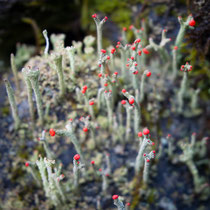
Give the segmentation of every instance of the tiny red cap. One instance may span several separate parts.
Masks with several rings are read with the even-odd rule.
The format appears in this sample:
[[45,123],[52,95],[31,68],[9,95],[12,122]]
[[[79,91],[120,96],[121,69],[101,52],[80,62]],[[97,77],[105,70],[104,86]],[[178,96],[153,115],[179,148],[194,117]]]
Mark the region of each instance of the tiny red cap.
[[150,133],[149,129],[145,128],[143,131],[144,136],[145,135],[148,135]]
[[83,129],[84,132],[87,132],[88,130],[87,126],[86,128],[85,126]]
[[124,93],[128,92],[124,89],[122,89],[122,92]]
[[123,100],[121,102],[122,105],[126,104],[126,102],[127,101]]
[[81,155],[78,154],[74,155],[74,159],[77,160],[81,159],[80,158],[80,156]]
[[51,128],[49,131],[49,133],[51,136],[55,136],[56,132]]
[[129,103],[132,104],[133,104],[135,100],[134,99],[133,97],[129,99]]
[[29,165],[28,161],[27,163],[26,161],[25,166],[28,167]]
[[142,137],[142,132],[139,132],[138,135],[138,137]]
[[113,195],[112,198],[113,200],[118,199],[119,196],[117,195]]

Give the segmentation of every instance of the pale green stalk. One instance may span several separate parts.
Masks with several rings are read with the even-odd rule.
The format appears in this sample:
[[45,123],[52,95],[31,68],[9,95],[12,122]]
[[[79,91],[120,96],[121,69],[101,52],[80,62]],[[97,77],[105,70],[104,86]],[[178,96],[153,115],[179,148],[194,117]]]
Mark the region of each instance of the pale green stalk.
[[10,105],[12,111],[12,115],[14,120],[15,125],[15,129],[18,129],[20,127],[20,123],[21,123],[20,119],[18,115],[18,110],[15,98],[14,91],[12,88],[11,84],[10,83],[7,79],[4,80],[5,84],[7,93]]
[[22,73],[23,71],[24,73],[30,81],[32,88],[33,88],[36,100],[36,102],[39,118],[40,124],[42,125],[44,121],[44,118],[42,104],[42,100],[39,88],[39,84],[38,79],[39,79],[40,71],[37,69],[33,70],[31,69],[22,69]]
[[118,198],[114,200],[114,205],[116,205],[118,209],[119,210],[125,210],[125,207],[122,201]]
[[72,124],[70,121],[66,126],[66,130],[56,130],[56,134],[57,134],[61,136],[65,136],[70,138],[71,142],[73,143],[75,148],[77,152],[80,156],[83,163],[85,164],[85,160],[84,155],[82,151],[81,146],[75,135],[73,129]]
[[18,91],[19,89],[20,91],[19,81],[17,69],[15,62],[14,54],[11,54],[10,57],[10,61],[13,74],[14,75],[15,85]]
[[58,76],[59,84],[59,94],[61,98],[64,97],[64,96],[66,92],[66,85],[65,83],[63,70],[62,65],[62,55],[55,55],[54,60],[56,68],[56,71]]
[[23,67],[22,71],[24,78],[26,86],[26,87],[28,98],[29,109],[32,122],[34,123],[35,121],[34,109],[33,96],[33,91],[31,83],[27,75],[27,72]]
[[42,32],[45,39],[46,44],[44,52],[44,55],[47,56],[48,55],[49,47],[49,40],[47,30],[46,29]]

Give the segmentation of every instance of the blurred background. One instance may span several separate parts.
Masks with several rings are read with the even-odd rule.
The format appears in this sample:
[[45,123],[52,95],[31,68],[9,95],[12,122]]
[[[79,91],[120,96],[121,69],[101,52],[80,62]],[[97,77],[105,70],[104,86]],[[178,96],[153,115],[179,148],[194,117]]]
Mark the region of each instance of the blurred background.
[[[106,15],[110,19],[105,26],[104,33],[107,44],[115,44],[119,37],[122,27],[128,27],[131,23],[138,27],[142,18],[144,18],[148,24],[153,24],[155,28],[153,31],[155,37],[159,37],[160,29],[167,27],[168,31],[168,35],[173,39],[179,30],[177,18],[180,15],[184,17],[192,13],[197,23],[195,30],[190,30],[187,36],[188,48],[187,55],[191,61],[195,63],[197,59],[198,69],[203,69],[200,73],[210,75],[205,71],[206,61],[210,56],[209,50],[210,40],[210,1],[204,0],[152,0],[148,1],[140,0],[52,0],[0,0],[0,71],[3,72],[9,71],[9,61],[10,53],[21,53],[21,44],[27,44],[22,47],[27,47],[29,54],[38,54],[42,45],[44,47],[44,39],[42,35],[42,30],[47,29],[48,34],[57,33],[66,33],[66,45],[70,45],[72,40],[82,40],[85,35],[90,34],[95,35],[95,25],[90,14],[96,13],[102,16]],[[23,65],[20,62],[19,66]],[[26,60],[29,58],[26,56]]]

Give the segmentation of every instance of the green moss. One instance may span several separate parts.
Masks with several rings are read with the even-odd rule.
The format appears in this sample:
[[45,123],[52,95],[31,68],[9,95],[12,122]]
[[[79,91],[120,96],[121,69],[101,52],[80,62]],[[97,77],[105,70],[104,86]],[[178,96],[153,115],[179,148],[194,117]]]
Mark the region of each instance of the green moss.
[[163,15],[166,11],[168,7],[165,5],[158,5],[160,6],[156,6],[154,10],[157,15]]

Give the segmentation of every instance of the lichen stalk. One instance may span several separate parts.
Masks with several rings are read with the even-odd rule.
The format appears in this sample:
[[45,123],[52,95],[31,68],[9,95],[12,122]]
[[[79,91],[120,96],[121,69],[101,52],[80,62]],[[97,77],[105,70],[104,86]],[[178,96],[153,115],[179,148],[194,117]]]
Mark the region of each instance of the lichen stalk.
[[68,53],[70,64],[71,73],[74,75],[75,73],[75,50],[76,52],[75,47],[71,46],[72,47],[66,47],[66,49]]
[[56,134],[61,135],[59,136],[64,136],[69,137],[71,141],[74,145],[75,148],[77,152],[80,156],[83,163],[85,164],[85,160],[84,155],[82,151],[81,146],[77,138],[74,133],[72,125],[72,123],[70,120],[66,126],[66,130],[56,130]]
[[39,83],[38,78],[39,80],[40,71],[37,69],[33,69],[25,68],[27,69],[23,69],[22,72],[24,72],[24,73],[30,81],[32,87],[35,95],[36,103],[39,117],[39,121],[41,125],[43,124],[44,120],[43,110],[42,105],[42,100],[39,88]]
[[62,57],[64,56],[60,55],[55,55],[54,59],[56,70],[58,76],[59,84],[59,95],[60,97],[64,97],[64,96],[66,92],[66,86],[64,78],[63,70],[62,65]]
[[79,184],[79,173],[80,175],[79,170],[79,164],[77,160],[73,159],[73,163],[74,167],[73,167],[74,181],[74,187],[77,188],[78,188]]
[[13,120],[14,118],[15,129],[17,129],[21,126],[20,125],[21,122],[18,114],[18,110],[15,98],[14,90],[13,90],[11,85],[9,81],[6,79],[4,80],[5,84],[7,93],[10,105],[12,112]]
[[125,207],[122,201],[118,198],[116,199],[114,199],[114,205],[116,205],[118,209],[119,210],[125,210]]
[[49,47],[49,40],[47,30],[46,29],[42,32],[45,39],[46,44],[44,52],[44,55],[47,56],[48,55]]
[[148,145],[153,145],[153,142],[150,140],[148,135],[144,135],[143,140],[139,148],[138,154],[136,158],[135,166],[135,170],[136,174],[139,174],[140,171],[143,163],[143,156],[144,152]]
[[143,175],[143,180],[144,184],[147,184],[148,183],[149,175],[150,160],[154,158],[155,156],[155,151],[152,151],[148,154],[144,154],[145,161]]
[[10,61],[11,67],[14,77],[15,85],[18,91],[20,90],[19,80],[18,75],[17,68],[15,62],[15,58],[13,53],[11,53],[10,57]]
[[22,71],[24,78],[26,86],[27,94],[28,98],[29,110],[32,122],[34,123],[35,121],[34,108],[33,95],[33,91],[31,83],[27,75],[27,71],[24,69],[22,69]]

